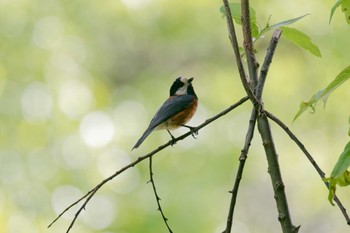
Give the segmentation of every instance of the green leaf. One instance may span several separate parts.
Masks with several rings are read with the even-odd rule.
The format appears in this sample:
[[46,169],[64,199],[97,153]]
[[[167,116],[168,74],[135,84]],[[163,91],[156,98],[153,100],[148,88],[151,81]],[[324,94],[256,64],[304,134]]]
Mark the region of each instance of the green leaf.
[[[232,17],[234,20],[238,25],[242,25],[241,18],[241,5],[242,4],[233,2],[234,3],[229,3],[230,8]],[[256,17],[256,13],[254,9],[250,7],[250,12],[252,35],[255,39],[259,34],[259,28],[257,24]],[[220,11],[225,17],[226,15],[225,7],[223,5],[220,9]]]
[[337,0],[333,7],[332,7],[330,16],[329,23],[331,23],[332,18],[335,11],[340,5],[341,7],[341,9],[345,16],[347,23],[350,24],[350,0]]
[[331,176],[333,178],[339,178],[346,170],[350,165],[350,141],[345,147],[337,162],[332,171]]
[[284,26],[289,25],[295,22],[296,22],[301,19],[310,14],[305,14],[305,15],[295,18],[284,21],[281,22],[273,25],[269,25],[270,20],[271,16],[266,24],[266,25],[260,32],[256,38],[256,40],[255,41],[259,39],[260,37],[271,29],[274,28],[278,28]]
[[345,170],[343,174],[340,176],[336,178],[331,177],[323,179],[325,182],[329,182],[329,190],[328,199],[331,204],[334,205],[333,201],[335,194],[336,196],[336,191],[337,185],[342,186],[346,186],[350,185],[350,172],[347,170]]
[[332,201],[336,193],[336,185],[342,186],[346,186],[350,185],[350,173],[347,169],[350,165],[350,142],[348,142],[333,169],[330,177],[325,179],[325,181],[329,181],[330,186],[329,187],[329,192],[328,199],[331,203],[333,206],[333,201]]
[[334,13],[335,11],[340,5],[342,1],[343,0],[337,0],[337,1],[333,7],[332,7],[330,16],[329,23],[330,24]]
[[277,28],[292,24],[298,21],[308,15],[311,15],[309,14],[309,13],[302,16],[288,20],[284,21],[281,22],[270,26],[270,28]]
[[334,91],[341,85],[350,78],[350,66],[348,66],[336,76],[336,77],[326,88],[319,91],[314,95],[312,96],[308,102],[301,102],[299,110],[293,120],[293,121],[299,117],[302,113],[310,107],[315,113],[315,107],[318,101],[322,99],[325,107],[325,105],[327,100],[331,93]]
[[310,37],[305,34],[302,32],[296,29],[287,27],[281,27],[281,28],[283,31],[283,36],[295,44],[302,48],[319,57],[321,57],[321,53],[318,47],[311,41]]
[[341,8],[345,15],[346,20],[349,25],[350,23],[350,0],[341,0]]

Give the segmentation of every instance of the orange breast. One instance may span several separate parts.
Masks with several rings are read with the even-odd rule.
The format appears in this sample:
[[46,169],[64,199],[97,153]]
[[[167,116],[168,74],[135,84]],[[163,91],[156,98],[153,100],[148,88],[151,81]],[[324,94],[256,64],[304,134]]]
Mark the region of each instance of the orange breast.
[[191,105],[181,112],[175,115],[166,121],[164,125],[164,128],[169,129],[175,129],[185,124],[192,118],[196,111],[198,106],[198,100],[196,99],[195,98],[193,102]]

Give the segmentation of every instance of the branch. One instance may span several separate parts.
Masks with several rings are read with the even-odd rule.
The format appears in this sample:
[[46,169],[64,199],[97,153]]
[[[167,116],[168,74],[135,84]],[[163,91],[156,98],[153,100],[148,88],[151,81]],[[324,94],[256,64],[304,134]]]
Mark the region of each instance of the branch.
[[[270,176],[274,192],[278,213],[278,219],[280,222],[282,229],[283,233],[293,233],[298,232],[300,226],[297,227],[293,225],[289,211],[287,199],[278,160],[278,158],[272,135],[271,129],[266,115],[263,111],[263,104],[260,105],[258,120],[258,128],[260,133],[264,148],[268,164],[268,169]],[[256,91],[259,100],[262,104],[262,96],[264,85],[269,67],[272,61],[272,58],[281,34],[281,32],[277,29],[274,33],[268,50],[265,59],[262,70],[262,74],[259,80]]]
[[[231,232],[233,217],[234,210],[237,196],[240,182],[241,180],[245,164],[251,141],[253,137],[255,124],[257,119],[257,112],[255,108],[254,108],[251,114],[251,118],[250,118],[248,131],[246,135],[245,144],[239,159],[240,160],[239,167],[237,171],[235,182],[234,186],[231,192],[232,194],[229,212],[227,219],[226,228],[224,233],[229,233]],[[273,55],[280,37],[281,32],[280,30],[276,30],[272,38],[269,46],[267,50],[268,51],[265,57],[265,60],[262,68],[260,77],[259,82],[257,85],[256,92],[258,100],[261,100],[262,93],[267,74],[270,63],[271,65]],[[251,85],[254,85],[254,81]]]
[[248,131],[246,135],[244,147],[241,152],[241,154],[239,158],[240,163],[236,174],[236,177],[233,189],[229,192],[232,193],[232,194],[229,211],[226,224],[226,228],[223,233],[230,233],[232,228],[233,216],[237,197],[240,183],[242,176],[245,164],[250,146],[254,135],[254,131],[257,118],[257,110],[253,109],[249,123]]
[[248,96],[244,97],[236,103],[219,113],[213,117],[208,119],[203,123],[192,130],[176,138],[171,140],[167,143],[160,146],[156,149],[149,153],[143,156],[141,156],[136,160],[127,165],[119,170],[109,177],[103,180],[86,194],[68,207],[58,215],[48,227],[50,227],[64,214],[70,209],[85,199],[81,207],[79,208],[74,217],[66,232],[67,233],[70,231],[81,212],[86,206],[90,200],[100,188],[113,179],[125,171],[141,162],[146,159],[149,158],[160,151],[172,145],[176,142],[182,140],[187,137],[193,134],[193,132],[198,131],[207,125],[228,113],[248,100],[249,98]]
[[170,227],[168,223],[168,219],[165,215],[162,209],[160,202],[161,198],[159,196],[157,192],[155,183],[153,178],[152,161],[152,157],[153,156],[149,157],[149,166],[150,178],[149,182],[152,184],[152,188],[155,196],[158,208],[157,210],[160,211],[162,218],[169,232],[171,233],[173,232]]
[[257,61],[256,60],[254,49],[250,19],[250,13],[249,0],[242,0],[241,2],[242,20],[242,24],[243,36],[244,40],[243,45],[247,56],[248,70],[249,70],[250,84],[251,88],[255,89],[256,86],[258,81],[258,77],[257,73],[259,65]]
[[228,25],[229,36],[234,52],[238,69],[240,76],[241,81],[246,92],[252,102],[254,106],[258,104],[258,101],[253,92],[247,80],[247,77],[240,54],[239,49],[238,41],[237,39],[234,25],[228,0],[223,0],[224,5],[226,14],[227,25]]
[[269,68],[271,63],[272,63],[272,59],[279,40],[282,33],[283,32],[279,29],[276,29],[273,34],[270,44],[267,50],[267,54],[266,54],[264,62],[261,70],[260,73],[259,81],[257,85],[256,91],[256,95],[259,101],[260,100],[261,100],[264,86]]
[[[321,169],[313,158],[311,154],[307,151],[305,147],[301,142],[289,129],[284,123],[272,114],[265,110],[264,112],[266,113],[267,117],[274,121],[274,122],[282,128],[297,145],[302,151],[306,156],[318,173],[320,177],[324,180],[325,178],[325,174]],[[350,225],[350,219],[346,211],[346,210],[336,195],[334,199],[342,213],[348,225]],[[329,184],[328,182],[324,182],[324,183],[329,190]]]
[[278,219],[280,222],[282,229],[283,233],[291,233],[298,232],[299,227],[295,227],[292,223],[291,218],[289,211],[287,199],[285,192],[285,187],[283,183],[282,177],[278,161],[278,157],[272,136],[271,129],[266,115],[263,111],[258,118],[258,128],[262,139],[265,152],[268,164],[268,171],[270,175],[271,180],[274,192],[275,199],[277,206],[278,214]]

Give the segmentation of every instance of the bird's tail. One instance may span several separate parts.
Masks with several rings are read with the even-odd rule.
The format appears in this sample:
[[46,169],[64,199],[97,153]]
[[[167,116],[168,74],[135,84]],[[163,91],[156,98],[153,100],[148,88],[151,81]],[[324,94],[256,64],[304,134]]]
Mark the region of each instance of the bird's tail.
[[142,143],[149,135],[154,129],[155,128],[148,128],[143,134],[139,140],[137,142],[132,149],[132,150],[139,147]]

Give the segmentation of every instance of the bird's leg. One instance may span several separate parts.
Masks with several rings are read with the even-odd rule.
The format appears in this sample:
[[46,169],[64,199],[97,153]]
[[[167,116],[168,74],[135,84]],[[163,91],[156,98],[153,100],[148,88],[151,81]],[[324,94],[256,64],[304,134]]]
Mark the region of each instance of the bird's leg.
[[172,142],[171,145],[172,147],[175,143],[176,145],[175,137],[171,134],[169,130],[167,128],[167,131],[171,137]]
[[192,137],[196,139],[195,135],[198,135],[198,130],[196,130],[196,127],[189,126],[185,125],[182,125],[182,126],[190,129]]

